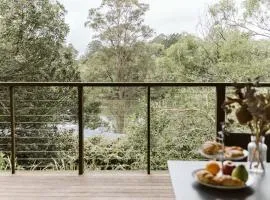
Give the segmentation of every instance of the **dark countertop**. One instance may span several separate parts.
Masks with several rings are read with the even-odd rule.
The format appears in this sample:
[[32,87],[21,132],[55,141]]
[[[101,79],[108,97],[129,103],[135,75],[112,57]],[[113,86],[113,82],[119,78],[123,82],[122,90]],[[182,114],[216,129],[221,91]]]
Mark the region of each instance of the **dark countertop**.
[[209,188],[205,186],[199,184],[193,179],[192,172],[197,169],[204,168],[206,161],[168,161],[168,166],[175,195],[176,200],[270,200],[270,166],[269,162],[266,166],[266,173],[258,175],[253,176],[254,180],[254,184],[250,187],[238,190],[222,190],[213,188]]

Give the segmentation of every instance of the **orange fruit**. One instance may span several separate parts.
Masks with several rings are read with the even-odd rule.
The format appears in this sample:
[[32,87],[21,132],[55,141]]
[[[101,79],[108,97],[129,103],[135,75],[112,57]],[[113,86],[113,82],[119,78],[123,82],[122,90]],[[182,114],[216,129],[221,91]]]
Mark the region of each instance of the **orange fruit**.
[[218,162],[216,161],[209,161],[206,165],[205,169],[211,173],[215,176],[220,170],[220,166]]

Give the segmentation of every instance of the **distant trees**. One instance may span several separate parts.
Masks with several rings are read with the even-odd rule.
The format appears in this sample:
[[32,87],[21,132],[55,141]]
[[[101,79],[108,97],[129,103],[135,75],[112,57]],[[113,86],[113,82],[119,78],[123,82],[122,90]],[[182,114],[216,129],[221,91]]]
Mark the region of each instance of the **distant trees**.
[[[65,9],[60,3],[47,0],[32,0],[34,1],[22,0],[18,1],[12,0],[0,0],[0,77],[1,81],[36,81],[40,82],[55,81],[79,81],[80,77],[77,69],[76,52],[73,47],[65,45],[65,38],[69,30],[68,26],[64,21]],[[51,142],[59,134],[55,131],[56,125],[65,120],[76,121],[77,106],[76,103],[76,91],[69,88],[37,88],[15,87],[15,94],[16,132],[19,143],[26,144],[17,147],[18,165],[30,165],[34,163],[40,163],[33,160],[28,160],[28,158],[47,158],[56,157],[59,145]],[[9,102],[8,94],[6,88],[1,88],[1,110],[0,108],[1,121],[8,121],[9,109],[8,111]],[[8,124],[1,124],[1,132],[10,126]],[[41,160],[41,163],[48,163],[48,160]],[[8,146],[4,146],[4,150],[9,150]],[[3,131],[0,136],[7,136]],[[7,144],[6,140],[0,143]],[[30,137],[30,139],[21,139],[26,137]],[[48,153],[45,151],[53,151]]]
[[210,72],[213,76],[213,80],[232,81],[244,81],[248,78],[254,78],[257,76],[262,76],[264,80],[269,80],[269,69],[268,65],[269,57],[269,48],[265,44],[269,44],[269,30],[270,18],[268,10],[269,6],[270,6],[269,1],[253,0],[243,0],[241,3],[234,0],[220,0],[219,2],[210,6],[207,15],[208,16],[204,19],[205,23],[201,25],[205,43],[204,49],[210,60]]
[[[149,38],[152,36],[152,29],[148,26],[144,24],[143,16],[148,9],[148,5],[141,3],[137,0],[103,0],[100,7],[90,9],[88,18],[86,25],[96,33],[95,37],[96,41],[90,44],[89,52],[93,52],[90,56],[83,61],[82,69],[85,73],[84,80],[89,81],[129,82],[144,81],[147,76],[147,72],[150,70],[152,63],[151,55],[149,54],[150,48],[145,42]],[[130,102],[136,98],[138,94],[136,89],[122,88],[111,89],[105,98],[115,101],[116,105],[112,107],[110,105],[109,109],[116,119],[116,131],[122,133],[124,128],[124,119],[130,107]],[[92,51],[96,46],[98,51]]]
[[[208,17],[203,25],[203,36],[201,37],[186,33],[160,34],[153,38],[153,30],[144,23],[144,15],[150,7],[136,0],[103,0],[98,8],[91,8],[85,25],[95,33],[93,40],[89,43],[87,52],[77,61],[77,51],[70,45],[65,45],[65,39],[69,28],[64,21],[65,11],[61,4],[52,0],[0,0],[0,81],[64,81],[123,82],[166,82],[183,82],[242,81],[262,75],[265,81],[269,81],[270,68],[269,63],[270,59],[269,0],[244,0],[239,4],[232,0],[221,0],[209,8]],[[58,158],[65,167],[76,167],[76,152],[77,144],[73,133],[63,134],[57,130],[57,125],[63,122],[75,122],[77,111],[76,97],[77,91],[71,88],[25,88],[15,87],[16,110],[17,160],[19,165],[27,165],[31,168],[61,167],[57,161],[51,164],[47,159]],[[214,110],[215,96],[210,88],[151,88],[151,109],[152,163],[155,169],[166,169],[166,159],[174,158],[189,159],[199,158],[194,149],[207,138],[213,137]],[[100,113],[107,117],[113,115],[115,122],[115,132],[126,133],[125,138],[112,141],[97,137],[86,140],[86,164],[91,167],[102,169],[137,169],[145,166],[145,88],[124,88],[102,88],[85,90],[85,125],[94,129],[100,125]],[[0,118],[2,122],[9,121],[9,102],[7,88],[0,88]],[[3,152],[10,150],[10,141],[6,131],[10,124],[0,123],[1,136],[5,137],[2,142],[7,146],[0,146]],[[29,158],[43,158],[40,160],[29,160]],[[0,154],[0,169],[2,164]]]
[[[102,45],[104,51],[102,53],[106,55],[100,55],[108,60],[102,60],[103,62],[105,73],[102,74],[103,80],[114,81],[119,82],[135,80],[141,80],[138,78],[133,78],[138,76],[137,71],[139,66],[141,71],[145,69],[139,64],[140,58],[137,62],[136,59],[140,55],[143,43],[142,42],[151,37],[152,31],[149,27],[143,24],[143,14],[148,10],[148,5],[140,3],[136,0],[103,0],[101,6],[98,8],[93,8],[89,10],[89,16],[86,25],[96,32],[95,37]],[[123,96],[122,92],[119,92],[119,96]]]
[[[179,82],[225,82],[242,81],[259,76],[263,76],[263,80],[269,81],[270,67],[269,69],[270,53],[268,32],[269,22],[269,1],[257,0],[243,0],[240,5],[231,0],[221,0],[217,3],[210,6],[206,22],[203,26],[203,36],[199,37],[187,33],[161,34],[149,40],[139,40],[139,46],[134,45],[127,48],[123,42],[115,43],[123,34],[125,29],[116,29],[121,23],[117,25],[106,22],[107,18],[111,19],[113,12],[105,19],[103,14],[98,14],[99,9],[90,11],[90,27],[97,32],[96,41],[89,44],[89,52],[81,61],[84,80],[97,81],[155,81],[160,82],[164,81]],[[215,91],[209,88],[156,88],[151,90],[151,160],[153,169],[166,169],[166,160],[171,159],[201,159],[194,149],[199,149],[199,145],[208,139],[213,139],[214,135],[215,101]],[[118,155],[120,167],[125,166],[127,170],[134,163],[137,169],[145,165],[145,115],[144,111],[145,101],[140,101],[138,107],[124,116],[130,119],[126,129],[127,139],[116,141],[122,145],[127,144],[137,157],[130,163],[126,165],[121,162],[125,159]],[[121,11],[114,4],[124,4],[129,0],[103,1],[102,8],[109,7],[105,10]],[[108,99],[120,99],[116,89],[106,94]],[[117,69],[125,68],[121,71],[125,75],[124,79],[117,75]],[[125,148],[126,158],[133,158],[129,151]],[[131,55],[118,60],[116,55]],[[106,158],[115,158],[115,154],[111,153]],[[108,161],[115,167],[116,160]],[[145,55],[147,59],[141,60],[142,56],[137,55]],[[103,141],[96,144],[104,147]],[[122,20],[126,15],[120,15]],[[146,72],[144,67],[149,65]],[[146,60],[150,64],[145,66]],[[104,151],[101,147],[98,152]],[[116,147],[121,152],[121,147]],[[112,147],[108,145],[108,151]],[[124,111],[120,108],[119,113]],[[98,154],[103,156],[104,152]],[[131,51],[124,51],[126,48]],[[121,65],[121,61],[126,64]],[[137,63],[136,67],[132,63]]]
[[15,1],[1,0],[0,5],[0,22],[1,26],[0,35],[0,51],[1,77],[2,81],[51,81],[72,80],[78,80],[79,78],[78,74],[75,69],[74,50],[70,47],[64,45],[65,38],[69,29],[67,25],[64,21],[64,16],[65,12],[63,6],[58,3],[53,3],[49,0],[43,0],[26,1],[28,0]]
[[267,0],[244,0],[240,3],[234,0],[220,0],[219,2],[210,7],[209,12],[211,16],[215,22],[215,24],[219,24],[221,26],[233,28],[244,31],[253,36],[258,36],[263,37],[270,38],[270,15],[269,11],[270,7],[270,2]]
[[174,33],[172,34],[167,35],[163,34],[160,34],[154,38],[151,42],[154,43],[158,43],[164,45],[165,50],[166,49],[170,47],[170,46],[174,44],[180,39],[182,39],[180,38],[186,34],[184,33]]
[[[203,27],[204,37],[200,38],[187,33],[176,33],[168,35],[161,34],[150,40],[145,40],[152,36],[152,30],[143,24],[143,15],[149,7],[136,1],[124,0],[104,0],[99,8],[89,9],[89,16],[86,25],[90,27],[96,34],[94,38],[95,40],[89,44],[89,49],[88,53],[81,61],[81,70],[83,73],[83,79],[89,81],[106,81],[117,82],[140,81],[231,81],[242,80],[249,76],[251,77],[261,75],[260,71],[269,72],[266,66],[268,50],[258,39],[256,42],[252,36],[258,35],[267,37],[268,23],[268,14],[264,8],[270,7],[268,1],[250,0],[245,0],[239,5],[232,0],[221,0],[209,8],[207,22]],[[125,88],[118,88],[107,93],[107,99],[116,100],[131,100],[136,98],[136,90],[128,90]],[[117,118],[117,128],[119,132],[123,132],[124,122],[124,115],[125,111],[119,108],[130,107],[125,103],[116,105],[118,110],[110,112]],[[258,60],[265,60],[259,64]]]

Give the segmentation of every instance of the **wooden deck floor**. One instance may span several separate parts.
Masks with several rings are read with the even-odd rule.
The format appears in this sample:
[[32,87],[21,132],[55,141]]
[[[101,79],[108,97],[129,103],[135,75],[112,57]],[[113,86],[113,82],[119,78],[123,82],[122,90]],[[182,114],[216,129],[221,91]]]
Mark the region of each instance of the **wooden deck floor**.
[[169,175],[168,172],[154,172],[150,175],[148,175],[144,172],[105,172],[101,171],[97,172],[85,173],[85,175],[79,177],[76,173],[66,172],[18,172],[14,175],[4,173],[0,174],[0,200],[6,200],[63,200],[136,200],[173,200],[174,196]]

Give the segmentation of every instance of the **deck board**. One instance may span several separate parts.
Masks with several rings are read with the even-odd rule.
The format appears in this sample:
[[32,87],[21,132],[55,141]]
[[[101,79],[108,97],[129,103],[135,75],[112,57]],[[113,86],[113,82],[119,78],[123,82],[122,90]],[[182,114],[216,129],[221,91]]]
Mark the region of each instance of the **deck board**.
[[0,175],[0,200],[32,200],[36,199],[43,200],[58,200],[62,199],[69,200],[116,200],[155,200],[173,200],[174,196],[169,175],[168,172],[155,172],[148,176],[145,172],[131,172],[125,171],[103,172],[103,171],[87,173],[85,175],[79,176],[73,172],[31,172],[18,171],[15,175],[5,174]]

